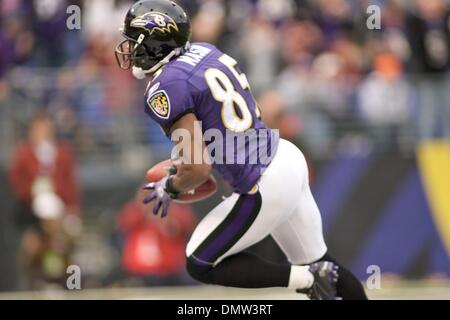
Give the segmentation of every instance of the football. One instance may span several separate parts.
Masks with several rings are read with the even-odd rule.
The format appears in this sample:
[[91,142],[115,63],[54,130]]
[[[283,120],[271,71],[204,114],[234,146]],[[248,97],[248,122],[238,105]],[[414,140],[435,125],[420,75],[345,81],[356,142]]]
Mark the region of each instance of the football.
[[[173,201],[183,203],[192,203],[200,201],[205,199],[213,195],[217,190],[217,184],[216,180],[213,175],[209,175],[211,176],[202,184],[193,190],[186,192],[180,193],[179,198]],[[171,160],[167,159],[157,164],[151,168],[147,171],[146,178],[148,182],[154,182],[158,181],[166,176],[170,171],[173,166]]]

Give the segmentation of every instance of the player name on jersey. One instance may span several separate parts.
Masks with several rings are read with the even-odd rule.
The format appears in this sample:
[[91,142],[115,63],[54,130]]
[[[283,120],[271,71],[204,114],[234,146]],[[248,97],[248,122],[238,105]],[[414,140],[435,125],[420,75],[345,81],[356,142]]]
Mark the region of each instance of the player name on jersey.
[[208,48],[198,45],[192,45],[188,52],[178,58],[177,61],[178,61],[190,64],[190,65],[195,66],[207,55],[212,51]]

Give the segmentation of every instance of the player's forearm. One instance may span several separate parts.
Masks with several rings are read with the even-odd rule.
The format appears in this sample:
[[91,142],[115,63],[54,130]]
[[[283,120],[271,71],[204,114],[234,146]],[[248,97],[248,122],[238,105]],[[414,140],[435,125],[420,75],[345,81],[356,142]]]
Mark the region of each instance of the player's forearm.
[[177,172],[171,179],[171,183],[173,188],[179,192],[184,192],[192,190],[199,186],[207,180],[211,172],[211,166],[206,164],[197,165],[183,165],[177,168]]

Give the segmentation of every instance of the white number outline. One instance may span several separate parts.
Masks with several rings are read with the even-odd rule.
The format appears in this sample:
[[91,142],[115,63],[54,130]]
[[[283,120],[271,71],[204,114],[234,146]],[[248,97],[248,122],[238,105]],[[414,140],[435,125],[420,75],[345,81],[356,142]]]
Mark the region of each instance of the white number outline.
[[[205,78],[209,88],[215,100],[222,103],[222,107],[221,114],[222,122],[227,129],[236,132],[244,132],[253,126],[254,122],[253,116],[246,101],[239,92],[238,93],[229,76],[222,71],[216,68],[210,68],[205,71]],[[218,60],[228,68],[244,90],[251,90],[246,76],[244,73],[239,73],[235,67],[237,63],[233,58],[225,54],[223,54]],[[258,119],[260,117],[260,111],[258,105],[255,100],[255,113]],[[235,106],[239,107],[242,117],[239,116],[236,112]],[[234,117],[232,121],[226,119],[231,117],[230,114],[231,110],[234,114]],[[237,128],[237,126],[243,122],[243,128]],[[224,96],[228,94],[228,97]],[[236,121],[239,123],[236,125]],[[232,122],[235,124],[230,124]]]

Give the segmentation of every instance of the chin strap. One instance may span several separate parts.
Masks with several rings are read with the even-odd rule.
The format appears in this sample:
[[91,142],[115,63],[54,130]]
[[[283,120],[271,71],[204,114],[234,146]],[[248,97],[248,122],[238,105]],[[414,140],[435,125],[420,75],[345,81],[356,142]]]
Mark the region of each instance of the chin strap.
[[141,80],[145,78],[147,74],[146,73],[142,68],[137,67],[133,66],[132,69],[132,74],[136,79]]
[[139,80],[145,79],[144,78],[148,75],[150,75],[154,73],[159,69],[166,64],[170,62],[170,61],[173,57],[181,55],[183,52],[189,50],[190,46],[190,42],[187,42],[184,48],[182,47],[176,48],[170,52],[167,56],[156,64],[151,68],[147,70],[143,70],[142,68],[133,66],[132,68],[132,72],[133,76]]

